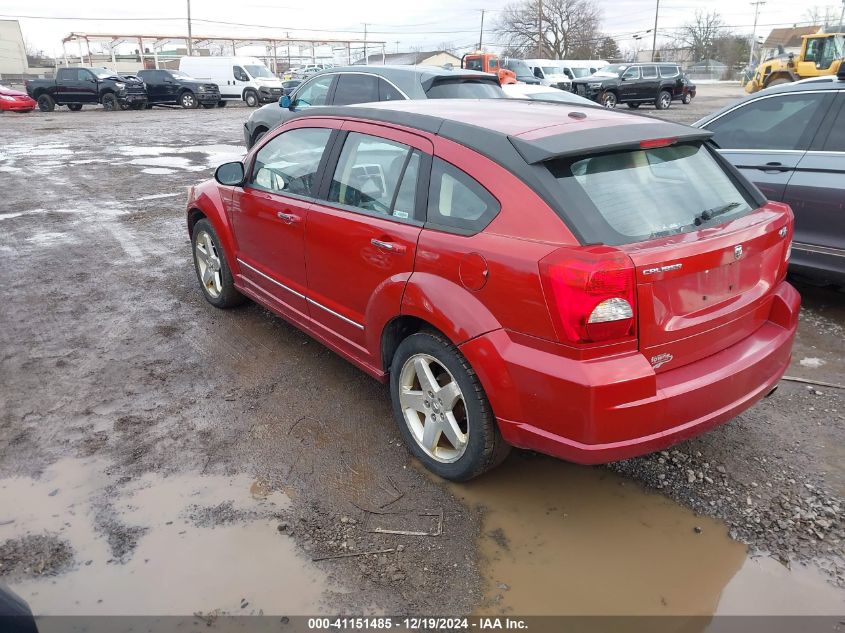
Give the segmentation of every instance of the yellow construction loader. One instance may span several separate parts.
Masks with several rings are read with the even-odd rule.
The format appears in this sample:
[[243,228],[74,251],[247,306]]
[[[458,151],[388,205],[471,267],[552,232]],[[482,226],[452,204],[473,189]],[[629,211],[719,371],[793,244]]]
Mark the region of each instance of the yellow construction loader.
[[753,76],[746,84],[745,91],[751,93],[772,86],[808,78],[829,75],[836,75],[845,55],[845,33],[821,33],[803,36],[801,50],[797,56],[792,53],[783,53],[765,60],[759,64]]

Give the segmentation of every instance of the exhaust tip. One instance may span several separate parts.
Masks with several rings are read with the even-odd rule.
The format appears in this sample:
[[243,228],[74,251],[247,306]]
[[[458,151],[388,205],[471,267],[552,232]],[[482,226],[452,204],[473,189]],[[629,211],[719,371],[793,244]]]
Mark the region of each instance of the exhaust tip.
[[780,385],[776,385],[766,394],[765,398],[769,398],[770,397],[778,390],[779,386]]

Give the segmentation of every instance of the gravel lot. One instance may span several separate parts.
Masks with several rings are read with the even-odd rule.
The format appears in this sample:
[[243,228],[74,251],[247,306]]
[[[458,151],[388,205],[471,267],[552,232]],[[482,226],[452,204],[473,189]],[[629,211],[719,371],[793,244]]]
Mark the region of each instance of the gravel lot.
[[[452,614],[486,611],[532,612],[520,591],[539,583],[543,556],[578,537],[596,569],[595,590],[614,574],[658,613],[714,613],[740,579],[767,577],[787,598],[755,599],[738,590],[739,612],[844,612],[845,391],[784,381],[777,393],[730,423],[670,451],[599,468],[582,468],[515,451],[502,471],[462,487],[448,486],[418,469],[404,449],[391,417],[386,389],[283,321],[253,304],[226,313],[208,306],[197,289],[183,217],[186,188],[212,175],[215,165],[242,156],[242,124],[250,110],[231,106],[221,110],[84,111],[4,115],[0,121],[0,249],[5,302],[0,317],[0,579],[5,579],[41,613],[121,613],[122,594],[147,581],[145,613],[312,613],[316,611]],[[805,303],[790,376],[845,384],[845,294],[799,285]],[[690,123],[742,94],[736,86],[702,85],[691,107],[675,104],[660,117]],[[607,520],[619,524],[618,540],[634,559],[621,563],[591,538]],[[713,564],[712,587],[706,590],[678,562],[698,547],[699,565]],[[174,578],[170,597],[150,589],[162,573]],[[609,612],[615,597],[603,595],[587,608]],[[225,583],[212,582],[221,569],[235,570]],[[756,555],[749,559],[728,533]]]

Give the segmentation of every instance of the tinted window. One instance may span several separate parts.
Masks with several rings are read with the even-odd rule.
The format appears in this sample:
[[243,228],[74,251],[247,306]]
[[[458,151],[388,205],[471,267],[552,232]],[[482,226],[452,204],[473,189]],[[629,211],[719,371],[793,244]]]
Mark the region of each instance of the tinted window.
[[333,101],[333,105],[343,105],[373,102],[379,100],[378,91],[378,78],[372,75],[356,74],[341,74],[338,78],[338,82]]
[[76,81],[78,76],[77,71],[72,69],[59,69],[57,72],[57,80],[62,81]]
[[241,81],[249,81],[250,79],[246,72],[242,68],[238,66],[234,66],[233,71],[235,79]]
[[640,75],[639,67],[631,67],[626,70],[622,76],[627,79],[638,79]]
[[470,176],[443,160],[435,158],[433,163],[428,203],[427,223],[437,227],[445,227],[475,233],[487,226],[501,209],[499,203],[487,190]]
[[391,84],[383,79],[379,79],[379,101],[388,101],[403,100],[404,98],[400,92]]
[[794,93],[757,99],[749,102],[705,126],[714,132],[714,140],[722,149],[766,149],[803,150],[807,147],[824,95],[817,93],[794,94]]
[[466,68],[470,70],[481,71],[483,70],[482,65],[482,61],[479,59],[471,59],[467,60],[465,64]]
[[678,76],[680,73],[678,66],[660,66],[660,76],[663,78],[672,78]]
[[304,84],[298,88],[295,96],[294,107],[298,108],[325,105],[328,95],[329,90],[334,79],[335,75],[325,75],[316,78]]
[[[703,145],[685,144],[670,147],[609,153],[577,159],[563,159],[549,162],[548,166],[570,202],[569,207],[571,213],[578,209],[579,215],[569,218],[578,226],[587,242],[599,242],[612,245],[633,243],[660,236],[689,232],[708,222],[713,225],[733,219],[751,210],[751,201],[747,193],[738,188],[715,157]],[[708,211],[709,219],[700,217],[703,211]]]
[[843,102],[833,126],[831,129],[824,147],[825,151],[832,151],[845,152],[845,102]]
[[406,193],[402,203],[404,208],[394,207],[394,200],[398,198],[399,185],[403,178],[412,149],[406,145],[380,138],[352,132],[347,137],[331,183],[328,200],[334,202],[385,215],[390,215],[404,220],[413,216],[413,202],[408,206]]
[[286,193],[309,197],[313,197],[318,186],[317,173],[323,152],[331,134],[331,130],[323,128],[300,128],[283,133],[269,141],[258,153],[253,166],[250,184],[255,187],[273,192]]
[[658,78],[657,66],[642,66],[642,77],[645,79]]
[[393,216],[399,218],[415,218],[417,184],[418,184],[420,165],[421,160],[419,152],[414,151],[406,167],[396,198],[393,210]]
[[503,97],[504,93],[498,83],[494,81],[487,81],[451,79],[437,81],[426,92],[428,98],[434,99],[443,98],[464,98],[468,99],[487,98],[496,98]]

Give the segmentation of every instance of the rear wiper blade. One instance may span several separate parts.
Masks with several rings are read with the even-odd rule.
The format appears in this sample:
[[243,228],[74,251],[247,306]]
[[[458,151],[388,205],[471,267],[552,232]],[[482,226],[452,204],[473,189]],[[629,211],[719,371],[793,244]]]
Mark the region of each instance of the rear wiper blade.
[[700,225],[704,222],[708,221],[713,218],[723,214],[741,205],[739,202],[732,202],[727,204],[702,211],[699,215],[695,216],[694,221],[696,226]]

